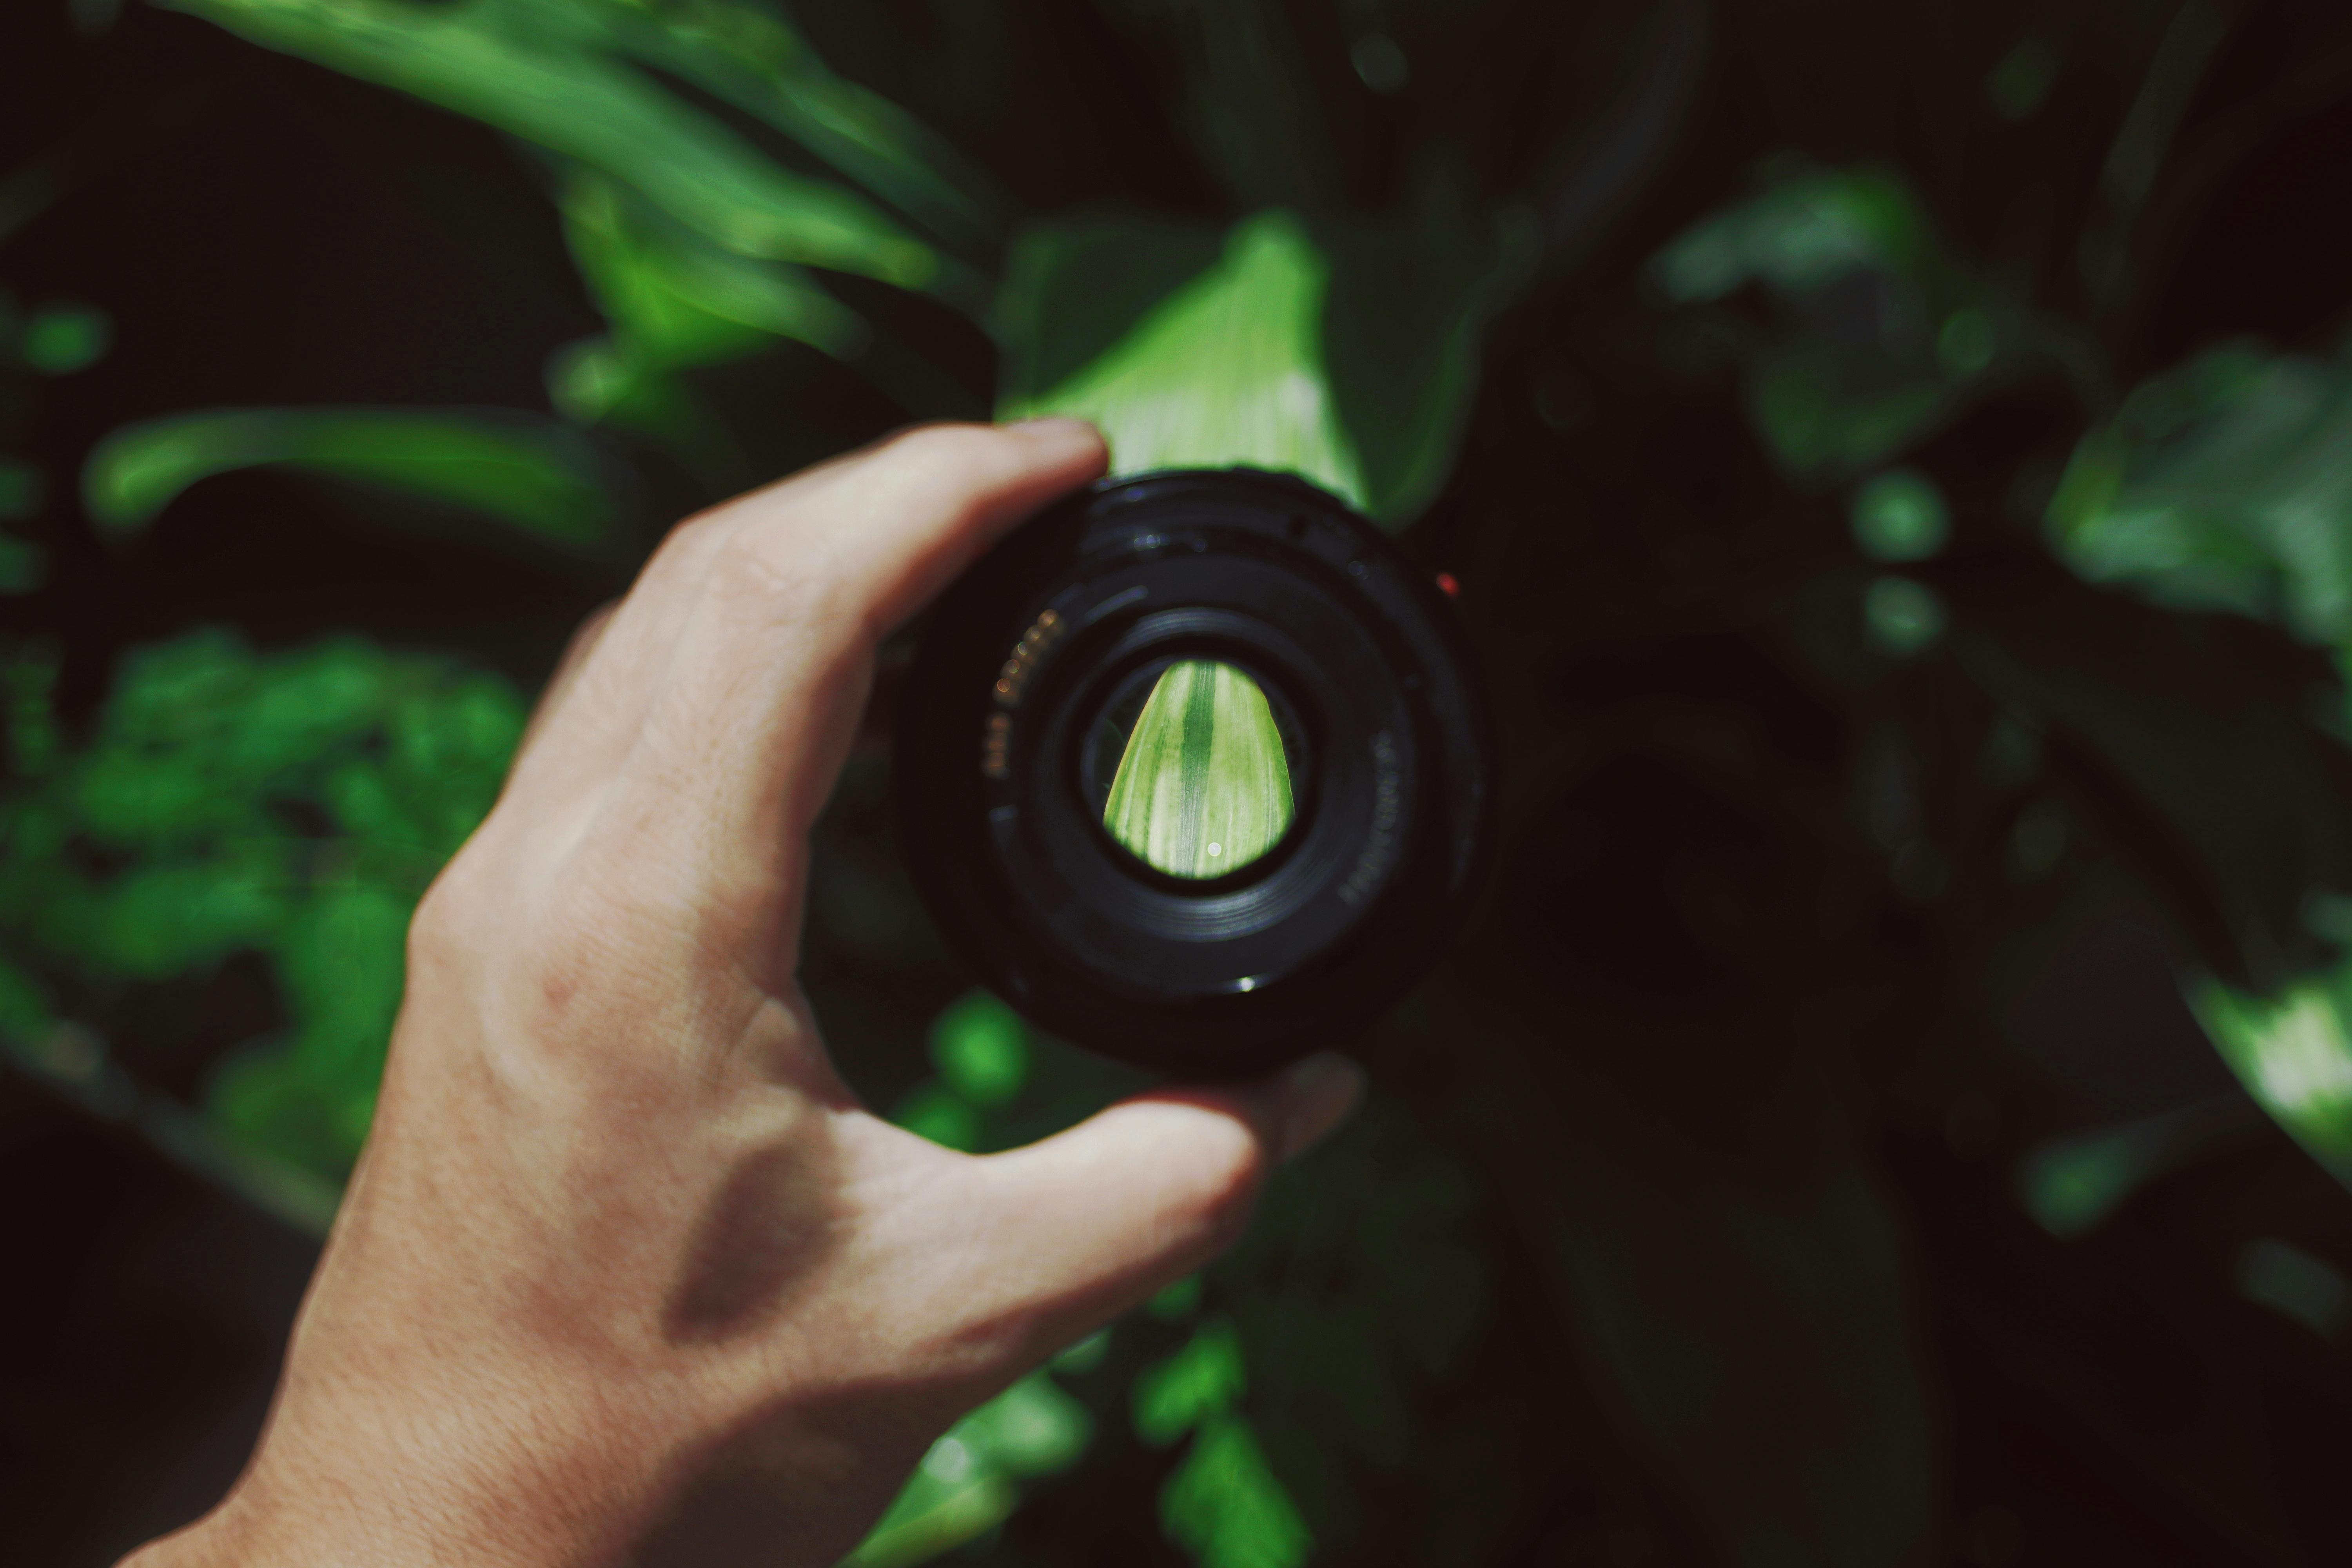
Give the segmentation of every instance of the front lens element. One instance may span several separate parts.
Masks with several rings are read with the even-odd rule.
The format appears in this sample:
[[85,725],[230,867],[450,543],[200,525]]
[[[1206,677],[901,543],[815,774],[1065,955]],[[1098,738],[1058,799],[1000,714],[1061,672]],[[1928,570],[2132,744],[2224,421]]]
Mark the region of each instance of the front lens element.
[[1293,789],[1283,737],[1266,695],[1252,677],[1228,663],[1196,659],[1171,664],[1160,675],[1128,733],[1104,810],[1104,826],[1123,847],[1163,874],[1191,879],[1216,878],[1238,871],[1278,846],[1294,820]]

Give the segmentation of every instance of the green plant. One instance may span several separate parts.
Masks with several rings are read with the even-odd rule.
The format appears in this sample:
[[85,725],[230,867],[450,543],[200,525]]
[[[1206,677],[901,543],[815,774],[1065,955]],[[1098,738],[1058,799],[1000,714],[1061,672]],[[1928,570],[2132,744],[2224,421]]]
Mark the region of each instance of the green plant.
[[[2096,1549],[2267,1563],[2341,1536],[2342,1511],[2294,1468],[2328,1451],[2352,1260],[2341,1235],[2347,1049],[2340,891],[2352,883],[2342,680],[2352,521],[2334,317],[2200,353],[2262,315],[2272,268],[2326,247],[2273,213],[2224,287],[2175,282],[2207,200],[2352,82],[2341,20],[2318,5],[1900,8],[1111,3],[992,46],[1014,7],[936,7],[936,47],[888,8],[723,0],[175,0],[179,10],[491,125],[525,146],[605,328],[547,365],[548,411],[237,410],[131,425],[84,471],[89,514],[127,551],[186,488],[236,465],[282,467],[496,521],[615,585],[651,530],[642,478],[681,472],[709,495],[756,479],[759,419],[727,378],[752,363],[847,365],[908,416],[1073,411],[1103,423],[1122,467],[1244,461],[1297,471],[1360,504],[1458,579],[1505,718],[1509,834],[1496,901],[1444,977],[1362,1045],[1381,1091],[1361,1127],[1281,1181],[1234,1256],[972,1417],[927,1463],[862,1560],[1189,1557],[1215,1568],[1352,1561],[2001,1562],[2044,1471],[2119,1476]],[[888,862],[870,760],[854,764],[818,837],[808,973],[844,1068],[907,1125],[959,1148],[998,1148],[1066,1123],[1132,1084],[956,990]],[[2100,983],[2064,944],[2079,923],[2155,935],[2146,968],[2065,1029],[2021,1026],[2020,994]],[[17,964],[10,1017],[106,1019],[84,935]],[[1102,79],[1119,112],[1059,96],[1015,153],[957,118],[1024,50],[1019,92]],[[9,821],[39,825],[85,751],[28,695]],[[334,862],[361,841],[309,763],[268,802]],[[373,1064],[352,1047],[303,1115],[349,1148]],[[1121,178],[1063,180],[1043,144],[1110,136],[1147,121]],[[299,946],[225,893],[214,909],[299,973]],[[935,349],[984,332],[994,379]],[[26,952],[47,894],[22,894],[10,953]],[[135,847],[106,876],[134,883],[165,851]],[[411,883],[373,882],[379,937]],[[941,1005],[924,1062],[900,1037]]]
[[[38,466],[14,451],[26,440],[32,400],[29,382],[82,372],[105,356],[113,329],[106,313],[88,305],[51,301],[26,312],[5,289],[0,289],[0,600],[38,589],[46,575],[45,552],[12,529],[40,513],[49,500],[50,479]],[[0,182],[0,246],[48,205],[56,195],[54,173],[37,164]]]
[[[1125,467],[1244,461],[1298,471],[1402,525],[1441,484],[1475,376],[1478,327],[1529,274],[1542,246],[1518,207],[1475,202],[1439,149],[1411,204],[1377,220],[1352,216],[1328,193],[1312,193],[1311,225],[1276,207],[1223,226],[1112,215],[1030,220],[1005,232],[1002,197],[901,110],[829,74],[782,16],[757,4],[635,5],[626,0],[478,0],[426,9],[392,0],[187,0],[182,7],[255,38],[486,121],[547,153],[574,257],[613,326],[610,336],[572,346],[550,366],[551,398],[571,418],[636,430],[707,471],[725,472],[724,443],[680,374],[790,339],[851,363],[916,409],[954,411],[964,402],[951,384],[825,289],[824,272],[848,274],[938,297],[994,328],[1013,366],[997,402],[1004,414],[1074,411],[1101,423]],[[544,532],[575,536],[595,510],[579,468],[520,422],[347,412],[193,416],[124,432],[95,455],[87,482],[92,514],[116,527],[136,528],[187,483],[226,468],[280,462],[416,491]],[[676,78],[761,123],[831,172],[812,177],[758,150],[663,79]]]
[[[1041,1372],[951,1432],[947,1461],[929,1463],[857,1561],[903,1563],[918,1540],[935,1552],[982,1533],[1013,1511],[1016,1479],[1061,1471],[1096,1449],[1136,1444],[1181,1455],[1160,1489],[1160,1515],[1170,1538],[1212,1568],[1301,1563],[1317,1545],[1345,1543],[1358,1530],[1360,1466],[1389,1471],[1491,1436],[1480,1426],[1417,1430],[1409,1414],[1414,1395],[1454,1369],[1486,1316],[1487,1275],[1472,1230],[1473,1179],[1398,1106],[1379,1105],[1301,1170],[1278,1179],[1244,1247],[1208,1272],[1161,1293],[1143,1313],[1070,1350],[1051,1370],[1098,1402],[1090,1415]],[[1001,1001],[973,992],[942,1013],[929,1040],[936,1073],[905,1093],[894,1120],[950,1146],[983,1151],[1016,1146],[1093,1110],[1138,1082],[1132,1074],[1034,1035]],[[1517,1483],[1507,1458],[1487,1454],[1492,1469],[1464,1501],[1472,1512],[1508,1498]],[[1443,1464],[1411,1468],[1412,1489],[1436,1492],[1456,1482]],[[1286,1460],[1286,1479],[1271,1466],[1270,1451]]]
[[[481,0],[429,10],[378,0],[190,0],[185,8],[283,48],[487,121],[545,153],[573,255],[613,330],[560,353],[548,371],[551,402],[569,419],[635,432],[706,474],[724,475],[729,455],[681,374],[789,339],[854,363],[918,410],[954,411],[954,390],[823,286],[826,269],[932,294],[993,325],[1013,366],[997,402],[1003,416],[1078,412],[1105,428],[1124,468],[1245,461],[1303,473],[1400,526],[1441,483],[1474,381],[1477,328],[1531,268],[1524,216],[1470,203],[1460,173],[1433,163],[1411,205],[1369,223],[1319,201],[1320,237],[1298,214],[1276,207],[1223,226],[1112,216],[1027,221],[1006,237],[1001,199],[901,110],[828,74],[781,16],[757,5]],[[123,429],[91,454],[84,490],[92,519],[122,534],[142,529],[186,486],[234,468],[281,465],[454,505],[572,548],[595,545],[609,510],[584,447],[529,416],[288,410],[192,414]],[[1169,1530],[1207,1564],[1294,1563],[1313,1541],[1230,1401],[1213,1407],[1166,1496]],[[998,1415],[982,1412],[944,1442],[866,1549],[874,1562],[907,1562],[995,1524],[1012,1506],[1012,1479],[1051,1463],[997,1453]],[[841,177],[809,176],[759,153],[661,79],[679,78],[778,132]],[[373,1089],[368,1058],[344,1057],[336,1141],[299,1145],[310,1164],[329,1170],[355,1145]],[[258,1068],[227,1075],[219,1092],[232,1125],[251,1137],[289,1089]],[[972,1097],[930,1089],[908,1123],[952,1143],[980,1137]],[[1045,1400],[1051,1383],[1032,1380],[1005,1400]]]
[[401,986],[407,919],[427,882],[488,811],[521,730],[522,704],[508,684],[432,658],[394,655],[354,639],[267,657],[217,630],[143,649],[127,662],[93,733],[79,747],[61,738],[50,701],[55,663],[35,648],[10,658],[12,785],[1,798],[0,1026],[19,1049],[37,1050],[58,1017],[102,1018],[125,989],[205,973],[240,951],[266,953],[286,1008],[284,1034],[247,1044],[211,1082],[209,1110],[229,1137],[337,1183],[347,1173],[365,1134]]

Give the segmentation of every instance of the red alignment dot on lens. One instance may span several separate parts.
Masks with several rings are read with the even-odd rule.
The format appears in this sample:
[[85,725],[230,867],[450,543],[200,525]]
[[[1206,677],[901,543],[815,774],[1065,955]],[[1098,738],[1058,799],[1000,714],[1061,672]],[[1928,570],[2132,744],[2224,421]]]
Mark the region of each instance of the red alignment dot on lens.
[[1435,582],[1438,588],[1449,597],[1457,597],[1459,593],[1459,584],[1450,573],[1442,572],[1436,574]]

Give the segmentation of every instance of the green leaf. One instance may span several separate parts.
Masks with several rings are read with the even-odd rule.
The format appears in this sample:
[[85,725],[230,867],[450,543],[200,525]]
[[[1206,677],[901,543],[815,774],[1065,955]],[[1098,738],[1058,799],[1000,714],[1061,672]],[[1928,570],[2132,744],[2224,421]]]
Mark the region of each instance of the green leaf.
[[2076,1140],[2033,1153],[2024,1163],[2020,1173],[2021,1196],[2037,1222],[2054,1236],[2070,1237],[2090,1232],[2147,1180],[2150,1168],[2137,1143],[2125,1137]]
[[4,958],[0,958],[0,1046],[25,1047],[34,1046],[48,1036],[55,1026],[55,1015],[43,988],[30,973]]
[[119,878],[106,890],[95,954],[110,973],[137,980],[161,980],[209,964],[236,949],[266,945],[287,918],[288,873],[282,862],[264,850],[206,862],[139,867]]
[[207,1119],[234,1144],[281,1160],[333,1182],[341,1182],[349,1170],[351,1154],[331,1111],[291,1054],[275,1042],[247,1047],[225,1060],[214,1075],[205,1096]]
[[1002,397],[1005,411],[1031,408],[1109,352],[1176,292],[1216,264],[1225,247],[1223,232],[1206,224],[1119,211],[1063,217],[1025,225],[1015,236],[1009,251],[992,321],[1003,351]]
[[2085,763],[2127,792],[2125,820],[2147,822],[2116,847],[2176,909],[2194,914],[2191,936],[2212,959],[2264,987],[2285,983],[2322,956],[2308,924],[2313,887],[2352,886],[2352,829],[2345,814],[2339,742],[2315,725],[2305,674],[2281,687],[2274,647],[2172,626],[2151,634],[2158,613],[2116,595],[2084,591],[2054,599],[1976,600],[1967,631],[1951,638],[1951,653],[2002,709],[2084,751]]
[[582,272],[635,361],[664,371],[718,363],[764,348],[779,337],[802,342],[836,357],[855,357],[869,337],[864,321],[799,268],[724,251],[662,215],[612,180],[582,170],[567,182],[562,202],[569,242]]
[[1137,857],[1167,875],[1189,879],[1214,878],[1244,868],[1275,847],[1290,829],[1294,805],[1285,745],[1266,697],[1248,674],[1219,661],[1188,660],[1172,664],[1159,677],[1128,740],[1108,795],[1103,820],[1115,839]]
[[1181,1279],[1160,1290],[1145,1303],[1145,1310],[1151,1316],[1166,1321],[1178,1321],[1190,1317],[1199,1310],[1203,1295],[1203,1284],[1201,1275],[1193,1274]]
[[1183,1461],[1164,1485],[1160,1499],[1161,1520],[1168,1536],[1186,1550],[1202,1568],[1295,1568],[1305,1562],[1314,1543],[1302,1517],[1269,1466],[1248,1423],[1239,1415],[1223,1415],[1204,1425]]
[[414,902],[413,893],[362,881],[320,889],[289,918],[270,950],[292,1025],[286,1037],[248,1049],[226,1064],[211,1087],[207,1105],[213,1116],[237,1142],[336,1181],[347,1174],[365,1139],[404,984],[405,934]]
[[2175,137],[2200,97],[2199,89],[2240,16],[2235,6],[2210,0],[2185,0],[2171,10],[2132,105],[2118,127],[2099,178],[2098,201],[2078,245],[2078,258],[2095,303],[2104,310],[2115,309],[2127,295],[2133,283],[2132,242],[2134,226],[2152,192]]
[[1869,637],[1880,649],[1896,658],[1906,658],[1923,652],[1941,638],[1948,618],[1941,599],[1932,588],[1911,578],[1888,574],[1871,582],[1864,595],[1864,624]]
[[104,311],[87,306],[51,306],[37,311],[25,323],[17,348],[26,364],[45,375],[66,375],[83,370],[102,358],[112,342],[112,321]]
[[2056,370],[2094,403],[2105,396],[2098,351],[2074,328],[2032,312],[2007,298],[1996,279],[1965,264],[1942,241],[1921,202],[1897,175],[1876,169],[1829,170],[1782,159],[1775,182],[1754,196],[1689,226],[1651,262],[1651,281],[1669,301],[1707,309],[1695,315],[1742,363],[1750,418],[1774,458],[1794,479],[1828,479],[1868,473],[1920,443],[1987,393],[2027,374]]
[[414,900],[402,892],[362,884],[324,890],[294,916],[273,952],[277,972],[288,993],[291,1034],[248,1048],[225,1064],[211,1086],[206,1106],[214,1119],[237,1142],[337,1182],[345,1177],[363,1143],[373,1112],[386,1047],[401,996],[405,930]]
[[257,662],[241,640],[210,630],[128,655],[118,671],[116,693],[104,712],[96,742],[83,754],[64,789],[81,831],[102,848],[159,858],[217,842],[223,836],[260,831],[259,785],[249,748],[268,738],[241,723],[259,671]]
[[1906,276],[1920,268],[1929,250],[1927,225],[1908,188],[1894,175],[1868,170],[1812,171],[1786,179],[1746,202],[1705,219],[1678,237],[1653,263],[1654,277],[1669,298],[1685,303],[1717,300],[1754,281],[1793,295],[1815,292],[1859,269],[1873,268]]
[[998,241],[998,201],[984,179],[935,133],[888,100],[833,73],[782,16],[753,0],[677,0],[656,8],[626,0],[498,0],[503,12],[554,34],[603,43],[688,82],[763,121],[938,234],[982,253]]
[[415,900],[399,890],[364,882],[321,888],[289,922],[276,949],[278,972],[296,1032],[293,1047],[320,1080],[360,1089],[373,1089],[404,987],[405,937]]
[[944,1147],[970,1152],[980,1149],[983,1131],[979,1112],[971,1103],[940,1083],[929,1082],[911,1091],[891,1114],[893,1123]]
[[944,1010],[933,1026],[929,1042],[930,1057],[944,1080],[959,1096],[976,1107],[1005,1105],[1018,1095],[1029,1071],[1027,1027],[1009,1007],[988,993],[974,991]]
[[2001,349],[2001,328],[1993,312],[1983,306],[1967,305],[1950,312],[1937,333],[1936,353],[1938,364],[1948,378],[1959,381],[1981,373],[1992,366]]
[[963,1418],[951,1432],[995,1468],[1017,1479],[1042,1476],[1066,1469],[1083,1456],[1092,1437],[1093,1417],[1045,1371],[1032,1373]]
[[211,1118],[235,1141],[333,1181],[342,1178],[365,1136],[403,985],[406,928],[417,894],[491,805],[524,722],[521,700],[503,680],[345,639],[261,657],[228,633],[206,631],[126,654],[88,743],[69,750],[45,735],[54,666],[35,653],[5,666],[25,784],[0,799],[0,939],[37,955],[69,986],[120,992],[188,977],[241,950],[268,959],[289,1018],[284,1035],[250,1044],[223,1066],[206,1095]]
[[[1343,1131],[1267,1183],[1248,1233],[1214,1271],[1215,1300],[1230,1311],[1247,1355],[1247,1390],[1254,1421],[1272,1468],[1317,1540],[1338,1554],[1362,1510],[1350,1478],[1359,1459],[1383,1472],[1382,1490],[1418,1492],[1420,1507],[1436,1504],[1430,1401],[1488,1315],[1487,1273],[1475,1251],[1476,1189],[1465,1170],[1400,1103],[1375,1093]],[[1237,1408],[1240,1387],[1223,1393],[1206,1374],[1220,1370],[1212,1340],[1149,1374],[1169,1378],[1157,1415],[1164,1431],[1199,1423],[1203,1407]]]
[[735,444],[682,376],[640,359],[633,346],[615,336],[598,336],[566,344],[551,356],[546,374],[550,401],[564,416],[581,424],[607,424],[650,437],[668,448],[686,468],[722,489],[720,477],[734,472],[741,460]]
[[519,693],[502,679],[475,673],[424,681],[413,676],[397,690],[386,714],[381,764],[408,818],[425,835],[421,845],[436,863],[455,852],[494,805],[528,721],[528,711]]
[[2193,988],[2190,1001],[2210,1038],[2251,1096],[2300,1144],[2347,1185],[2352,1185],[2352,1036],[2347,1036],[2346,1007],[2352,995],[2352,965],[2329,974],[2303,981],[2269,998],[2248,995],[2210,980]]
[[2275,619],[2299,637],[2323,644],[2352,640],[2352,354],[2327,361],[2266,353],[2242,344],[2210,353],[2136,389],[2112,422],[2084,436],[2049,508],[2047,521],[2060,552],[2076,571],[2094,582],[2126,584],[2161,605],[2229,610]]
[[1367,508],[1373,517],[1393,527],[1410,521],[1434,499],[1448,477],[1474,397],[1483,334],[1494,313],[1532,270],[1538,240],[1489,222],[1471,208],[1461,182],[1432,177],[1411,212],[1378,224],[1327,225],[1318,230],[1334,261],[1323,326],[1326,365],[1339,416],[1361,465]]
[[1325,224],[1312,236],[1286,213],[1263,213],[1223,237],[1197,223],[1113,212],[1032,224],[1015,237],[995,319],[1006,355],[1001,409],[1004,416],[1053,412],[1092,417],[1107,430],[1120,469],[1242,464],[1303,473],[1393,527],[1411,520],[1444,485],[1474,389],[1480,330],[1528,261],[1491,238],[1492,225],[1434,181],[1414,209],[1388,219]]
[[1081,1458],[1091,1437],[1092,1418],[1043,1371],[1031,1373],[966,1416],[932,1446],[908,1482],[860,1546],[843,1561],[843,1568],[902,1568],[939,1556],[992,1529],[1010,1514],[1019,1500],[1015,1479],[1045,1475],[1066,1468]]
[[2146,1184],[2209,1152],[2259,1118],[2244,1095],[2228,1093],[2088,1133],[2051,1142],[2029,1152],[2020,1162],[2017,1173],[2020,1196],[2027,1209],[2046,1230],[2061,1237],[2077,1237],[2096,1227]]
[[[1112,344],[1067,377],[1032,395],[1009,387],[1000,405],[1000,418],[1064,414],[1093,420],[1109,440],[1116,471],[1129,474],[1165,468],[1243,465],[1298,474],[1360,508],[1367,502],[1363,471],[1338,411],[1323,354],[1322,317],[1330,267],[1296,217],[1269,211],[1234,227],[1217,262],[1159,300]],[[1040,341],[1061,334],[1040,322],[1034,298],[1009,298],[1000,316],[1009,322],[1026,321]],[[1026,352],[1033,374],[1049,367],[1034,350]],[[1038,268],[1014,278],[1034,290]]]
[[2234,1278],[2241,1294],[2304,1324],[2325,1341],[2336,1341],[2352,1321],[2352,1282],[2327,1262],[2287,1243],[2267,1238],[2249,1242],[2240,1254]]
[[1008,1479],[973,1465],[959,1440],[946,1439],[935,1447],[864,1542],[842,1561],[839,1568],[909,1568],[955,1549],[1001,1524],[1019,1503],[1019,1489]]
[[612,505],[597,476],[592,454],[579,436],[554,423],[508,417],[383,410],[289,409],[193,413],[154,420],[117,430],[93,449],[82,476],[86,502],[100,526],[119,533],[142,529],[187,487],[214,475],[255,466],[282,466],[401,492],[467,509],[562,544],[586,546],[604,536]]
[[174,7],[210,19],[256,42],[404,91],[587,163],[634,187],[683,223],[744,256],[853,272],[903,288],[970,293],[971,282],[928,245],[851,189],[783,169],[724,126],[628,65],[586,46],[558,11],[477,0],[422,7],[386,0],[167,0]]
[[199,731],[197,715],[184,711],[164,717],[174,694],[194,683],[174,679],[168,667],[144,666],[136,682],[127,687],[118,710],[121,734],[149,733],[203,741],[230,777],[258,784],[292,770],[317,763],[341,748],[362,744],[389,717],[388,705],[398,679],[394,663],[379,649],[352,638],[338,640],[254,662],[240,698],[221,693],[211,728]]
[[1776,458],[1792,474],[1862,471],[1915,445],[1940,423],[1949,410],[1940,383],[1832,342],[1797,341],[1760,354],[1752,367],[1747,388],[1751,417]]
[[1949,534],[1949,513],[1941,492],[1933,480],[1913,469],[1896,468],[1879,475],[1856,489],[1852,510],[1852,531],[1864,553],[1877,562],[1898,563],[1924,560],[1939,553]]
[[33,779],[48,772],[60,748],[54,696],[60,661],[55,647],[40,644],[8,648],[0,658],[0,702],[5,702],[5,715],[0,717],[0,733],[5,733],[8,763],[18,775]]
[[1109,1329],[1098,1329],[1055,1355],[1047,1364],[1055,1371],[1076,1375],[1082,1375],[1100,1366],[1108,1352],[1111,1335]]
[[1158,1447],[1171,1443],[1202,1423],[1233,1408],[1245,1389],[1247,1378],[1239,1338],[1232,1323],[1220,1320],[1202,1325],[1181,1349],[1139,1372],[1131,1387],[1134,1428],[1146,1443]]

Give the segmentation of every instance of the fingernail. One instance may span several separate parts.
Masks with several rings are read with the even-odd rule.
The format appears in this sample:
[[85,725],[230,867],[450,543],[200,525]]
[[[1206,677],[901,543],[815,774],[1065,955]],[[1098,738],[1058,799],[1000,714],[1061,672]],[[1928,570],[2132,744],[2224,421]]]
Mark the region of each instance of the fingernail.
[[1328,1052],[1310,1058],[1286,1071],[1280,1101],[1285,1105],[1279,1130],[1278,1158],[1286,1163],[1306,1152],[1338,1128],[1358,1105],[1365,1083],[1360,1068],[1341,1056]]

